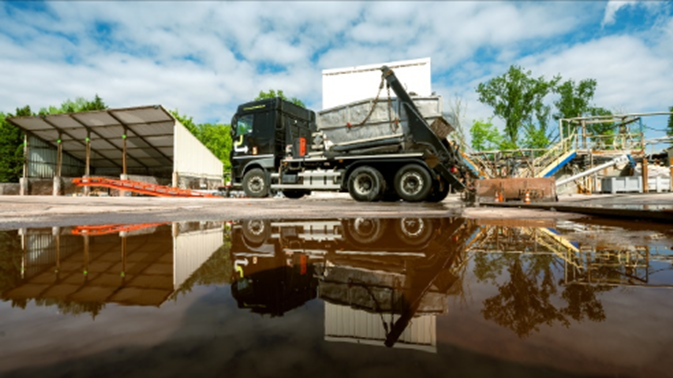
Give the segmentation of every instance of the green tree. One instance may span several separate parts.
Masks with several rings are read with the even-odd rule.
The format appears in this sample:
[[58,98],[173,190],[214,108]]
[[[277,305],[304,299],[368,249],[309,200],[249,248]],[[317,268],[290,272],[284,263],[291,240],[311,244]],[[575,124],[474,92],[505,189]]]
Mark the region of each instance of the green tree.
[[[592,112],[592,107],[591,103],[595,93],[597,82],[595,79],[585,79],[576,84],[571,78],[555,88],[555,92],[560,96],[554,104],[558,112],[553,115],[555,120],[578,117]],[[568,135],[574,130],[564,130],[564,135]],[[573,127],[579,127],[575,123]]]
[[505,133],[508,143],[517,147],[519,140],[519,131],[523,125],[531,125],[536,117],[538,121],[548,114],[548,107],[544,104],[543,100],[553,89],[560,80],[560,75],[549,81],[545,80],[544,76],[537,78],[532,77],[531,71],[524,71],[521,67],[512,65],[505,74],[491,79],[485,83],[481,83],[477,86],[476,90],[479,95],[479,101],[494,108],[494,115],[502,119],[505,123]]
[[200,131],[200,141],[224,163],[224,171],[227,172],[231,170],[230,156],[230,152],[232,148],[231,129],[230,125],[206,123],[199,125]]
[[527,148],[536,149],[541,149],[549,147],[550,141],[547,132],[547,127],[541,125],[537,128],[534,124],[530,124],[525,126],[525,136],[523,142],[523,147]]
[[[571,285],[562,286],[562,281],[555,276],[555,258],[546,254],[529,253],[523,254],[504,254],[475,254],[474,275],[478,282],[494,284],[498,293],[484,300],[481,312],[485,319],[512,330],[520,337],[526,337],[539,331],[541,325],[551,326],[557,324],[569,327],[571,318],[576,321],[590,320],[596,322],[604,321],[606,317],[602,304],[597,295],[612,288],[605,286],[579,285]],[[586,274],[580,273],[579,280],[586,279]],[[516,232],[511,227],[508,232]],[[592,271],[592,277],[598,273]]]
[[[605,122],[603,123],[596,123],[587,125],[587,132],[596,135],[613,135],[615,132],[615,128],[614,123],[610,122]],[[592,116],[609,116],[613,114],[611,111],[601,107],[592,107],[588,109],[587,113]]]
[[557,120],[563,118],[571,118],[581,116],[590,110],[597,83],[596,79],[585,79],[576,84],[571,78],[555,88],[555,92],[560,96],[558,100],[554,102],[557,112],[553,118]]
[[51,106],[47,108],[40,108],[39,115],[74,113],[88,111],[103,110],[108,108],[102,99],[96,94],[92,102],[82,97],[77,97],[74,101],[69,99],[63,102],[59,107]]
[[285,100],[287,100],[300,107],[306,108],[305,104],[299,99],[295,97],[288,99],[285,95],[282,90],[276,90],[270,89],[268,92],[260,91],[258,95],[254,100],[259,100],[279,97]]
[[6,119],[15,116],[30,116],[34,115],[28,105],[24,107],[16,109],[15,115],[0,113],[0,182],[18,182],[22,172],[24,157],[23,149],[24,133],[17,127],[9,123]]
[[185,115],[179,113],[178,109],[170,110],[170,113],[184,126],[195,136],[200,140],[199,135],[200,134],[198,126],[194,122],[192,117]]
[[476,151],[485,151],[500,148],[503,142],[502,137],[491,121],[491,118],[486,121],[482,120],[476,120],[470,128],[470,132],[472,140],[472,148]]

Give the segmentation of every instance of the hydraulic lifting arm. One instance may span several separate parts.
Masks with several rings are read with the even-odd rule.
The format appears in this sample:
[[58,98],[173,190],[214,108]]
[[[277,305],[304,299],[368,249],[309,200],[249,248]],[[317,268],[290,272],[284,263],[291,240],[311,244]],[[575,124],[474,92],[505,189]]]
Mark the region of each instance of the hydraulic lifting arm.
[[395,92],[401,105],[405,107],[407,113],[409,126],[405,133],[405,138],[409,138],[413,143],[427,147],[441,162],[432,168],[445,178],[454,188],[465,189],[464,183],[449,170],[455,167],[457,171],[462,173],[465,171],[462,160],[457,150],[448,143],[443,143],[440,139],[431,129],[411,98],[390,68],[383,66],[381,70],[390,88]]

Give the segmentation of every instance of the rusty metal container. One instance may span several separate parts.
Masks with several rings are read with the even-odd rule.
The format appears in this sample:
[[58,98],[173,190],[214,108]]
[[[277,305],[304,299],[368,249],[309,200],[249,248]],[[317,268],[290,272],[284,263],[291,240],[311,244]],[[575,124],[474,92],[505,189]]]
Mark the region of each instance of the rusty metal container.
[[[357,101],[318,112],[316,122],[317,130],[322,132],[331,145],[344,145],[383,140],[392,140],[403,137],[408,129],[408,118],[405,107],[401,107],[396,97],[390,100],[384,99],[375,100],[369,99]],[[440,138],[445,138],[453,129],[442,117],[442,96],[430,96],[428,97],[414,97],[413,101],[423,117]]]
[[527,191],[531,202],[557,202],[557,198],[555,178],[498,178],[496,179],[489,179],[477,180],[475,184],[477,200],[483,203],[496,202],[519,201],[524,202]]

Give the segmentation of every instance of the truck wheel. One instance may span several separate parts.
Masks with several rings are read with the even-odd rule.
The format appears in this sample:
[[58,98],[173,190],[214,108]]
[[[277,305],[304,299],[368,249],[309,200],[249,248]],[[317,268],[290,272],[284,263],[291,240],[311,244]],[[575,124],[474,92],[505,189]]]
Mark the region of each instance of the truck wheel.
[[432,178],[427,169],[417,164],[408,164],[404,166],[396,173],[394,182],[395,184],[395,190],[402,199],[409,202],[417,202],[424,201],[428,196],[432,189]]
[[448,196],[449,192],[449,185],[445,180],[441,179],[433,184],[433,189],[430,195],[428,196],[427,201],[432,202],[440,202],[444,200]]
[[282,192],[285,197],[291,199],[299,199],[310,193],[310,191],[300,190],[285,190]]
[[348,179],[348,190],[352,198],[361,202],[370,202],[379,200],[385,191],[385,181],[381,173],[373,167],[367,166],[363,166],[355,169]]
[[385,229],[385,225],[383,224],[381,219],[373,218],[357,218],[347,220],[346,230],[347,236],[351,241],[361,245],[367,245],[380,240],[384,233]]
[[419,246],[428,242],[431,238],[434,232],[434,224],[430,219],[416,218],[401,218],[395,225],[395,232],[404,243],[410,246]]
[[249,171],[244,175],[242,183],[245,194],[249,197],[254,198],[262,198],[267,197],[269,192],[268,187],[269,187],[266,173],[262,169],[256,168]]
[[270,234],[270,225],[268,221],[264,220],[247,220],[242,222],[242,229],[243,235],[247,243],[254,247],[259,246],[265,242]]

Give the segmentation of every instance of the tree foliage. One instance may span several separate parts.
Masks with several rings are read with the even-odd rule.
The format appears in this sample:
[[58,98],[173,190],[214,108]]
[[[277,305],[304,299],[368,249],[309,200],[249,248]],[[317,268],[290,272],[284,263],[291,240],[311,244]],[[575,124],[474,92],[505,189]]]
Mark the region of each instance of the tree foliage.
[[8,114],[0,113],[0,182],[18,182],[22,172],[24,157],[23,149],[24,133],[17,127],[9,123],[6,119],[15,116],[30,116],[34,115],[28,105],[22,108],[17,108],[14,115]]
[[483,151],[495,149],[499,149],[501,146],[503,141],[501,136],[491,121],[491,119],[485,120],[476,120],[470,128],[470,132],[472,140],[472,148],[476,151]]
[[69,99],[63,102],[59,107],[51,106],[47,108],[41,108],[38,114],[42,115],[53,114],[57,114],[74,113],[88,111],[103,110],[108,108],[102,99],[96,94],[92,102],[82,97],[77,97],[74,101]]
[[[587,131],[592,134],[597,135],[611,135],[615,133],[614,127],[614,123],[610,122],[605,122],[603,123],[596,123],[587,125]],[[592,116],[609,116],[613,114],[610,110],[600,107],[590,107],[588,110],[588,114]]]
[[[476,90],[479,95],[479,101],[494,108],[494,115],[502,119],[505,123],[505,137],[512,145],[518,145],[519,139],[519,132],[522,127],[533,124],[534,120],[543,120],[549,115],[549,108],[543,101],[561,79],[557,76],[548,82],[543,76],[536,78],[532,77],[531,71],[524,71],[521,67],[512,65],[505,74],[491,79],[485,83],[481,83],[477,86]],[[545,132],[546,123],[540,127]]]
[[261,90],[255,100],[259,100],[279,97],[283,99],[291,102],[296,105],[301,107],[306,108],[305,104],[299,99],[295,97],[288,99],[282,90],[268,89],[270,90],[266,92],[262,91]]
[[[478,282],[486,282],[494,284],[498,289],[496,294],[484,300],[481,312],[485,319],[512,330],[520,337],[527,337],[540,331],[542,325],[551,326],[558,324],[569,327],[571,319],[577,322],[587,320],[595,322],[605,321],[606,315],[598,294],[611,289],[607,286],[575,285],[561,286],[561,282],[555,274],[554,258],[545,254],[478,254],[475,258],[474,273]],[[584,273],[580,273],[579,280],[585,279]],[[600,278],[604,272],[599,272],[596,278]]]
[[554,115],[554,119],[569,118],[581,116],[590,110],[597,83],[596,79],[585,79],[576,84],[571,78],[555,88],[555,92],[560,96],[558,100],[553,103],[558,111]]
[[534,124],[529,124],[525,126],[525,135],[522,143],[524,148],[537,149],[543,149],[549,147],[550,143],[547,131],[546,125],[541,125],[536,127]]

